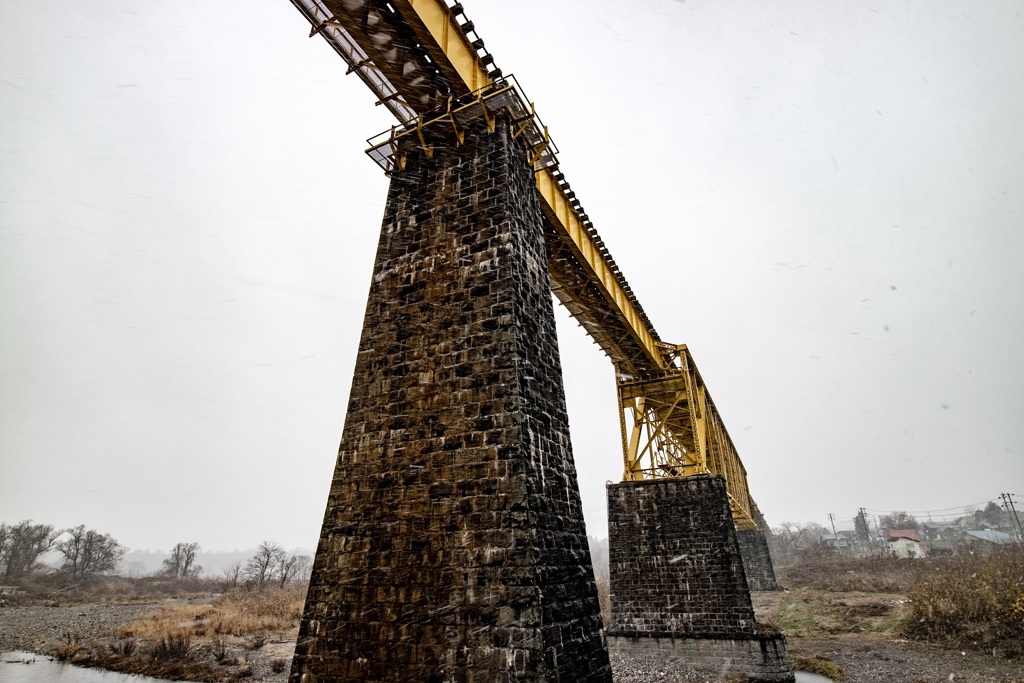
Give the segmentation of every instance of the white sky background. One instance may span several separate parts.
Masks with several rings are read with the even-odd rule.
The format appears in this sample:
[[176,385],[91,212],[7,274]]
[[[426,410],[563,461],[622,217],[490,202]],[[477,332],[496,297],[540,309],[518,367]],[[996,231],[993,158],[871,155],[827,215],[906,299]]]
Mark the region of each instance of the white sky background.
[[[663,339],[689,345],[747,467],[752,493],[770,522],[851,518],[858,508],[933,510],[989,501],[1005,490],[1024,498],[1024,364],[1020,356],[1024,299],[1024,2],[570,2],[466,0],[466,9],[503,71],[516,74],[561,149],[561,166]],[[89,525],[133,548],[167,549],[177,541],[197,541],[206,549],[247,548],[265,539],[315,548],[342,425],[388,180],[363,153],[365,139],[392,125],[388,114],[321,39],[307,40],[308,24],[289,2],[0,2],[0,520]],[[560,334],[573,438],[589,532],[605,537],[604,482],[622,477],[612,367],[560,308]]]

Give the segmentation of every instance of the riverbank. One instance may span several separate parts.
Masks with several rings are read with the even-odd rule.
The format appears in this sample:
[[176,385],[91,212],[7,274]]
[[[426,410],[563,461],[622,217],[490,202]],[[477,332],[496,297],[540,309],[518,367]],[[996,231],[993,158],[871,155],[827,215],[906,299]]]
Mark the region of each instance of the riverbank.
[[[1024,683],[1024,662],[1009,660],[1002,656],[947,648],[893,638],[884,629],[884,623],[893,623],[901,617],[902,595],[830,593],[826,595],[805,591],[756,594],[760,614],[779,616],[788,612],[791,619],[806,621],[794,630],[804,635],[790,635],[789,648],[794,659],[819,657],[834,662],[843,672],[842,683]],[[0,651],[24,650],[50,654],[66,644],[68,634],[78,635],[80,647],[107,649],[118,643],[118,630],[161,608],[202,605],[203,599],[167,600],[142,604],[95,603],[60,606],[41,604],[0,607]],[[294,628],[284,632],[269,634],[265,643],[242,645],[221,661],[223,681],[241,677],[254,683],[285,683],[295,637]],[[616,656],[612,659],[616,683],[699,683],[723,680],[693,672],[681,662]],[[841,624],[847,632],[821,635],[822,630],[837,629]],[[275,659],[287,663],[279,672],[273,670]],[[836,614],[862,614],[843,621]],[[209,652],[199,649],[195,656],[204,658]]]

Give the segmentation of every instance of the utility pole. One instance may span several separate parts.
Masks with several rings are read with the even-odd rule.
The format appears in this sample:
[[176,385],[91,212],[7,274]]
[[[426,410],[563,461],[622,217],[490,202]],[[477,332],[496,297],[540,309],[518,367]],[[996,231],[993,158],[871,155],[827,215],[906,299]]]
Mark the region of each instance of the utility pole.
[[855,518],[855,529],[857,533],[861,551],[865,546],[872,547],[870,528],[865,508],[860,507]]
[[1024,540],[1024,528],[1022,528],[1020,520],[1014,505],[1014,502],[1010,493],[1001,493],[1000,496],[1003,501],[1004,507],[1008,513],[1012,512],[1012,516],[1017,525],[1018,533],[1018,539]]
[[841,555],[841,550],[838,537],[835,526],[834,520],[834,516],[832,513],[828,513],[828,517],[830,521],[833,532],[833,543],[837,553]]

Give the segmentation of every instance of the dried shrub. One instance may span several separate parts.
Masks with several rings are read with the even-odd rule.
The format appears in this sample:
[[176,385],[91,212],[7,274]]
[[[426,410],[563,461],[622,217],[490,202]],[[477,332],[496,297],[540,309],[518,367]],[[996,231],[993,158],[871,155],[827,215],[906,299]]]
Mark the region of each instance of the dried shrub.
[[136,641],[132,638],[122,638],[109,646],[112,653],[120,657],[129,657],[136,651],[137,645]]
[[266,636],[261,633],[257,633],[249,635],[245,640],[245,645],[247,650],[252,651],[259,650],[266,644],[267,640]]
[[221,636],[216,636],[210,643],[211,652],[216,662],[220,663],[225,661],[229,655],[229,651],[227,647],[227,643],[225,638]]
[[910,638],[948,642],[968,647],[975,646],[983,649],[1002,648],[1008,656],[1024,656],[1024,546],[1014,545],[997,547],[988,555],[966,554],[948,559],[944,570],[921,581],[910,592],[910,613],[901,631]]
[[80,636],[76,633],[65,632],[64,635],[65,642],[54,650],[52,654],[58,661],[71,661],[82,649],[80,645]]
[[280,673],[284,672],[287,663],[284,658],[275,658],[270,661],[270,668],[273,673]]
[[288,630],[294,627],[300,621],[305,599],[305,588],[290,588],[253,592],[239,591],[223,596],[216,602],[214,611],[210,615],[210,627],[213,633],[240,636]]
[[172,634],[162,638],[153,645],[150,652],[151,658],[156,661],[167,660],[186,660],[189,656],[191,645],[191,639],[187,632],[179,632],[181,633]]
[[793,666],[795,670],[810,673],[821,675],[836,681],[840,680],[845,676],[845,672],[834,662],[828,658],[817,656],[804,657],[800,656],[793,657]]

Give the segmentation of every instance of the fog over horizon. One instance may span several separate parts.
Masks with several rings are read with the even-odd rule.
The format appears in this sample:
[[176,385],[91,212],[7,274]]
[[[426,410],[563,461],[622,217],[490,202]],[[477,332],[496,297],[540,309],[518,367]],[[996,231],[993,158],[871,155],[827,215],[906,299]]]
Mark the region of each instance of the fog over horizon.
[[[639,0],[635,3],[464,0],[465,10],[505,74],[515,74],[559,146],[562,169],[662,339],[689,346],[747,470],[752,494],[770,524],[812,521],[847,528],[861,506],[874,516],[899,509],[940,520],[1014,492],[1024,502],[1024,314],[1024,5],[1018,2],[812,2]],[[364,154],[365,140],[395,123],[367,90],[288,2],[77,3],[0,0],[0,521],[93,527],[133,549],[167,550],[179,541],[197,542],[207,551],[251,548],[268,539],[288,548],[315,548],[339,443],[388,181]],[[556,311],[574,453],[589,535],[606,537],[605,484],[623,476],[619,421],[612,365],[560,306]]]

